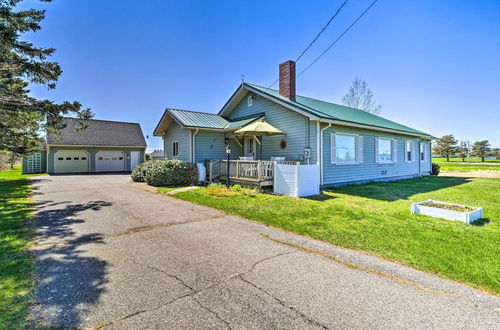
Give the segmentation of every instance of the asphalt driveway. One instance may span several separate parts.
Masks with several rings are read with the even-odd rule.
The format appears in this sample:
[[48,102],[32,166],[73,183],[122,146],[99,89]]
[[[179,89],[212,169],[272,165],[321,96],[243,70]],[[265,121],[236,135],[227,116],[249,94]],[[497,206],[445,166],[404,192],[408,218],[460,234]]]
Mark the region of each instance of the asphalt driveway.
[[34,197],[38,204],[37,235],[35,248],[38,282],[34,314],[38,324],[59,327],[92,328],[96,327],[137,329],[266,328],[308,329],[313,328],[381,328],[498,329],[500,325],[500,298],[469,287],[352,250],[348,250],[269,227],[203,207],[153,193],[129,182],[129,175],[75,175],[71,176],[42,176],[34,178]]

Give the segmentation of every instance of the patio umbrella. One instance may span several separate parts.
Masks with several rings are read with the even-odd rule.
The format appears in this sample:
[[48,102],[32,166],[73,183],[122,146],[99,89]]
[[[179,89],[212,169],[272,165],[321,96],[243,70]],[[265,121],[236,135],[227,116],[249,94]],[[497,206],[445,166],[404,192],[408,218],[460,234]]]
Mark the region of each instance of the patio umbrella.
[[234,132],[237,133],[242,134],[257,135],[276,135],[283,134],[283,132],[268,123],[264,121],[258,121],[253,123],[252,123],[241,128],[238,130]]

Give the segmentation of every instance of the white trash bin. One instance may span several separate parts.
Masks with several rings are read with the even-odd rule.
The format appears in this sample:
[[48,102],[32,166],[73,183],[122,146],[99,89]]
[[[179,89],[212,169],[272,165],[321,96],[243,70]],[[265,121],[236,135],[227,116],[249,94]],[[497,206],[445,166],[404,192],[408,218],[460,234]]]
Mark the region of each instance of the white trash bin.
[[198,175],[198,179],[200,182],[204,182],[206,179],[206,168],[203,163],[197,163]]

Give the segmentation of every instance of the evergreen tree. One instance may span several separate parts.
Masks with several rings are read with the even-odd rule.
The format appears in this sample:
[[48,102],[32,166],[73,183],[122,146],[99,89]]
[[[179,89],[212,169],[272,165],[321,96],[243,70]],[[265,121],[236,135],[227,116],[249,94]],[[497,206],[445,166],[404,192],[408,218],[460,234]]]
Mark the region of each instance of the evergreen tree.
[[485,161],[485,157],[489,155],[491,151],[490,145],[488,140],[481,140],[483,141],[479,141],[475,142],[472,148],[472,155],[476,157],[480,157],[483,163]]
[[446,158],[449,163],[449,158],[453,156],[457,151],[457,144],[458,142],[451,133],[450,135],[446,135],[441,138],[437,140],[436,145],[433,149],[433,153],[436,154],[446,157]]
[[491,152],[491,154],[496,160],[500,160],[500,148],[493,148]]
[[[17,156],[28,154],[36,150],[41,140],[39,133],[44,130],[58,132],[62,127],[62,118],[67,115],[82,119],[87,119],[92,117],[91,109],[82,109],[80,102],[65,102],[58,104],[50,100],[42,99],[37,99],[29,95],[28,84],[32,83],[41,85],[54,90],[57,81],[62,72],[60,65],[56,62],[50,61],[49,57],[54,53],[55,49],[38,47],[27,41],[21,39],[22,34],[28,32],[35,32],[41,29],[40,22],[45,18],[45,11],[32,9],[15,10],[21,0],[2,0],[0,4],[0,150],[6,150]],[[82,123],[77,129],[86,128]],[[39,0],[45,2],[49,2],[52,0]]]

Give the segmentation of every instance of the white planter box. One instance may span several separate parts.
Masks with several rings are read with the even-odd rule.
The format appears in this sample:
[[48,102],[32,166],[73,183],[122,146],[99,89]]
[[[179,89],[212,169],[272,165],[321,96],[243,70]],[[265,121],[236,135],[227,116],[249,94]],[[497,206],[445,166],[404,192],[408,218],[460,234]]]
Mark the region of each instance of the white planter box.
[[467,212],[463,212],[427,206],[423,205],[423,204],[428,202],[433,203],[453,205],[464,207],[463,205],[447,203],[437,201],[429,200],[425,202],[413,203],[411,205],[411,214],[417,213],[434,217],[443,218],[449,220],[454,220],[461,221],[465,223],[469,224],[481,218],[482,218],[483,209],[480,207],[475,207],[474,210]]

